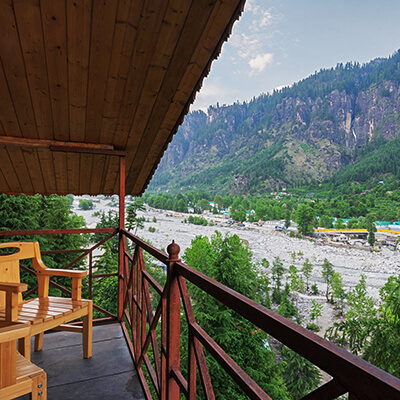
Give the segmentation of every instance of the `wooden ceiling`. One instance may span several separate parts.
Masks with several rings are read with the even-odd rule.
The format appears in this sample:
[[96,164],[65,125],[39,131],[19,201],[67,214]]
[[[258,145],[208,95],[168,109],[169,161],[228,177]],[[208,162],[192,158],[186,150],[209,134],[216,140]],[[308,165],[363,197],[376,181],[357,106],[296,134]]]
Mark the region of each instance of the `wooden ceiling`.
[[175,133],[209,70],[211,62],[217,57],[244,5],[243,0],[1,0],[0,8],[0,193],[118,194],[119,156],[126,153],[126,194],[139,195],[145,190],[168,144]]

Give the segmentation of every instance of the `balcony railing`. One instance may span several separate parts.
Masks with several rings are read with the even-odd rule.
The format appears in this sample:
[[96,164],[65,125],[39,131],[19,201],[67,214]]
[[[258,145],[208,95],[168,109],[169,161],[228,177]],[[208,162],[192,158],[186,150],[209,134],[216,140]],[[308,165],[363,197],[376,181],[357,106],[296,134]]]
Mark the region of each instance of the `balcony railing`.
[[[307,395],[302,399],[334,399],[348,392],[350,399],[400,399],[400,380],[305,329],[186,265],[179,260],[179,247],[173,242],[168,248],[168,254],[164,253],[123,229],[87,229],[83,230],[38,231],[0,232],[0,238],[9,236],[86,233],[108,233],[108,237],[86,250],[60,251],[56,250],[43,253],[49,254],[63,252],[82,252],[78,257],[63,268],[70,267],[85,257],[89,257],[88,274],[89,297],[92,296],[93,280],[107,276],[118,276],[119,285],[118,300],[118,317],[97,305],[93,306],[106,315],[100,322],[120,321],[146,397],[178,400],[181,392],[186,398],[195,399],[198,392],[197,381],[198,376],[206,400],[215,398],[204,352],[204,348],[251,399],[266,399],[270,398],[222,348],[197,323],[187,285],[190,282],[320,368],[331,376],[331,380]],[[108,274],[94,274],[93,269],[93,251],[110,239],[119,232],[120,260],[118,273]],[[146,269],[143,250],[166,266],[167,272],[166,284],[162,287]],[[186,376],[182,374],[180,349],[182,313],[188,326],[188,363]],[[133,242],[135,248],[133,256],[127,250],[127,241]],[[68,294],[68,289],[61,287],[57,282],[52,282],[53,286]],[[33,293],[33,287],[27,295]],[[156,294],[159,300],[155,302]]]

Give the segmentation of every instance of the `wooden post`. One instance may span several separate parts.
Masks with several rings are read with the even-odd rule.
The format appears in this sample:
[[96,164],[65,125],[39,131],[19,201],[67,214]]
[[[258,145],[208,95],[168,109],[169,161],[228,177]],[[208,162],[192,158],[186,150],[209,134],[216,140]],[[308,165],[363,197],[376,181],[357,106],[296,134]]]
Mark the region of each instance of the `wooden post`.
[[125,259],[124,248],[124,237],[121,230],[125,228],[125,157],[122,156],[119,158],[120,162],[119,189],[119,251],[118,290],[118,320],[121,321],[124,312],[123,308],[124,288],[123,282],[125,278],[124,275],[124,263]]
[[173,370],[180,371],[180,294],[177,276],[174,274],[173,267],[175,263],[179,261],[179,254],[180,248],[174,241],[168,246],[167,251],[169,255],[167,274],[167,357],[167,375],[166,379],[167,383],[167,396],[168,400],[179,400],[180,390],[178,385],[171,373]]
[[91,301],[92,298],[92,294],[93,276],[93,253],[94,252],[90,251],[89,256],[89,296],[88,296]]

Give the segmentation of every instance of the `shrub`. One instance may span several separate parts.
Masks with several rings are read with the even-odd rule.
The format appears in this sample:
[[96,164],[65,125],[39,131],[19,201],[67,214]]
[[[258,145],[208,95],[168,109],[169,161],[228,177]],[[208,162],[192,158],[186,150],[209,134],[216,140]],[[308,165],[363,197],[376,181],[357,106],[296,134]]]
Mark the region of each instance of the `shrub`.
[[319,291],[318,287],[316,283],[314,283],[311,287],[312,294],[316,295],[320,292]]
[[85,199],[81,199],[79,202],[79,208],[85,210],[93,209],[93,202],[90,200]]
[[320,328],[319,330],[318,324],[317,326],[315,323],[309,323],[306,325],[306,329],[316,332],[319,332]]
[[154,233],[156,230],[157,229],[151,226],[148,228],[148,230],[149,232]]

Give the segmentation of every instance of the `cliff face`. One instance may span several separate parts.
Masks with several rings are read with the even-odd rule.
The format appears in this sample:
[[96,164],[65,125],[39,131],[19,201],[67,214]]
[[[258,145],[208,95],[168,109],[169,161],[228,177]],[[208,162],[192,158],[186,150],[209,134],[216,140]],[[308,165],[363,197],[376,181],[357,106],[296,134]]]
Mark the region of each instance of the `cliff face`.
[[[349,90],[323,89],[319,96],[314,87],[312,95],[304,95],[303,86],[270,95],[263,95],[251,102],[221,107],[209,107],[207,114],[197,110],[187,116],[161,162],[152,186],[203,188],[210,187],[210,176],[226,191],[235,192],[272,188],[280,184],[296,185],[328,177],[347,164],[356,161],[359,150],[378,136],[388,142],[400,134],[400,80],[381,80],[357,89],[350,82]],[[366,73],[361,67],[362,76],[365,80]]]

